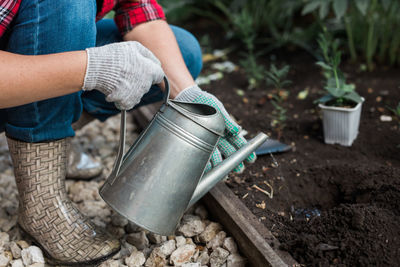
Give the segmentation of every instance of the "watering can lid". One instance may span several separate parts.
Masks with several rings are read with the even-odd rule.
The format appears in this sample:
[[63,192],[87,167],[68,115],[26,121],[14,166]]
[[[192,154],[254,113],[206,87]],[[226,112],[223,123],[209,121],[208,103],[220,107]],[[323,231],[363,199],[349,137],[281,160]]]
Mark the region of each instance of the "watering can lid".
[[[225,122],[219,110],[211,106],[206,104],[196,103],[184,102],[173,100],[168,100],[167,104],[184,116],[188,118],[197,124],[210,131],[220,136],[224,136],[225,126]],[[188,107],[197,105],[206,110],[209,114],[200,115],[193,112],[187,108],[184,107],[186,106]]]

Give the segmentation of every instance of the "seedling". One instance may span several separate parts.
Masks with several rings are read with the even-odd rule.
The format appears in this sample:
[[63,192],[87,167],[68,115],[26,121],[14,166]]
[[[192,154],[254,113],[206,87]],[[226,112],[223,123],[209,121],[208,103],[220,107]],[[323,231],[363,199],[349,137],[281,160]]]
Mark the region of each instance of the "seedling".
[[325,28],[323,33],[320,33],[318,41],[324,61],[320,61],[315,64],[319,65],[323,69],[323,73],[326,79],[326,84],[324,88],[328,93],[316,101],[318,103],[322,103],[328,105],[342,107],[351,107],[359,103],[363,100],[355,90],[355,86],[352,84],[346,84],[346,80],[343,74],[339,69],[339,67],[341,60],[341,53],[338,49],[338,44],[333,40],[331,36]]
[[271,126],[274,127],[277,133],[277,138],[278,140],[282,137],[283,130],[286,126],[287,114],[286,116],[287,110],[287,109],[282,106],[281,102],[283,102],[281,98],[275,95],[273,95],[273,100],[272,98],[271,102],[274,108],[270,116],[271,116],[272,119]]
[[290,66],[286,65],[279,69],[272,63],[269,70],[265,72],[266,80],[267,84],[274,87],[272,93],[268,94],[268,98],[271,99],[271,102],[274,108],[270,116],[272,119],[271,126],[274,127],[278,135],[279,140],[285,127],[287,116],[286,117],[287,109],[283,108],[282,102],[288,98],[289,92],[283,88],[291,84],[290,80],[286,79],[290,69]]
[[264,78],[264,72],[265,70],[263,65],[259,65],[257,62],[257,56],[252,52],[248,52],[250,53],[245,53],[243,54],[243,58],[239,63],[244,70],[246,74],[248,81],[248,89],[253,89],[259,86]]
[[289,72],[290,68],[289,64],[284,66],[280,69],[279,69],[273,64],[270,65],[270,70],[265,72],[267,84],[272,85],[279,91],[285,89],[283,88],[291,84],[292,82],[291,80],[287,80],[286,78]]

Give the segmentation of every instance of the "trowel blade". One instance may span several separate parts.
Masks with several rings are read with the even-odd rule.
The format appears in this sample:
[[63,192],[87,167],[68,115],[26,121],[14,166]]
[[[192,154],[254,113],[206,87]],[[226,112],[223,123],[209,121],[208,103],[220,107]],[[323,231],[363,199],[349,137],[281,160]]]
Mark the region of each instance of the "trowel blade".
[[269,138],[261,145],[255,150],[255,152],[257,156],[273,153],[285,152],[291,150],[291,146],[280,142],[274,139]]

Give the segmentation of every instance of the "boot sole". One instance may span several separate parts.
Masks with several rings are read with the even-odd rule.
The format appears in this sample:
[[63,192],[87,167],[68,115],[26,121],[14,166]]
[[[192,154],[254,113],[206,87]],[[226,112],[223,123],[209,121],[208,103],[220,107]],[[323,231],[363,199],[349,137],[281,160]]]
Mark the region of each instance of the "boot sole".
[[72,266],[83,266],[81,265],[90,266],[96,266],[110,258],[119,252],[121,248],[121,245],[119,245],[118,249],[114,251],[109,254],[99,258],[87,261],[75,262],[66,262],[60,261],[52,257],[42,245],[32,236],[18,224],[18,226],[24,236],[25,236],[29,239],[37,246],[42,250],[47,261],[46,263],[53,265]]

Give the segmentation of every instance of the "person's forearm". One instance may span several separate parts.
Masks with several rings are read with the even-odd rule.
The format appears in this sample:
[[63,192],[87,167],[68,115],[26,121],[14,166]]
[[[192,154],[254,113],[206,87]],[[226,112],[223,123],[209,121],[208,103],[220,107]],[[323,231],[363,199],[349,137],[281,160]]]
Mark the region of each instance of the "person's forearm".
[[162,20],[156,20],[137,25],[136,27],[124,36],[124,40],[138,41],[139,42],[153,52],[160,61],[161,61],[163,69],[169,80],[170,84],[170,94],[173,99],[181,91],[186,88],[195,84],[193,79],[184,62],[174,35],[168,24]]
[[27,56],[14,54],[2,51],[0,51],[0,108],[4,108],[16,106],[29,103],[36,101],[55,97],[79,91],[82,87],[85,74],[87,59],[86,52],[82,51],[68,52],[56,54],[35,56]]

